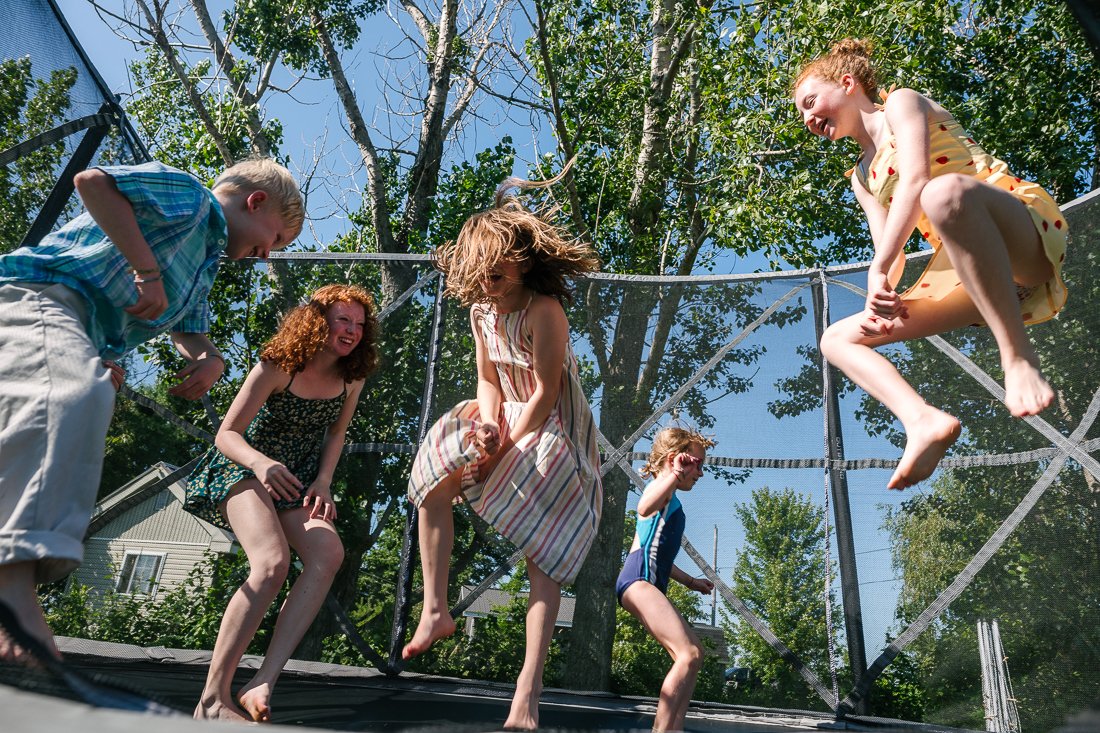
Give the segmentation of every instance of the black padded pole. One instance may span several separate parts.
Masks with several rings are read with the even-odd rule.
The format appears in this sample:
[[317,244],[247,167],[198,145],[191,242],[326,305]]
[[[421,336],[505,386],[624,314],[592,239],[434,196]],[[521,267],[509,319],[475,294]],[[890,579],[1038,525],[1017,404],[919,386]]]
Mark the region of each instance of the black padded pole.
[[1067,4],[1080,24],[1091,47],[1098,60],[1100,60],[1100,9],[1095,0],[1066,0]]
[[[73,177],[87,168],[111,126],[107,125],[98,125],[89,128],[85,133],[77,149],[56,182],[49,196],[23,239],[22,246],[35,246],[52,230],[74,191]],[[112,104],[104,103],[98,113],[106,115],[112,113]]]
[[[418,537],[418,511],[410,501],[407,507],[406,523],[402,546],[389,653],[390,670],[383,670],[390,674],[397,674],[405,666],[400,655],[407,629],[410,609],[414,565],[413,560]],[[435,386],[438,369],[438,359],[443,333],[443,325],[445,277],[441,274],[437,281],[437,291],[434,306],[431,337],[429,343],[426,374],[418,432],[417,446],[421,445],[429,428],[433,410]]]
[[[825,396],[824,403],[827,419],[827,457],[830,462],[829,475],[837,540],[837,549],[850,668],[853,674],[853,683],[858,685],[867,670],[867,661],[863,630],[861,605],[846,473],[843,468],[834,468],[845,459],[839,406],[833,373],[819,351]],[[824,298],[824,271],[813,281],[812,290],[816,335],[819,343],[829,317]],[[866,715],[868,700],[864,698],[858,702],[854,714]]]

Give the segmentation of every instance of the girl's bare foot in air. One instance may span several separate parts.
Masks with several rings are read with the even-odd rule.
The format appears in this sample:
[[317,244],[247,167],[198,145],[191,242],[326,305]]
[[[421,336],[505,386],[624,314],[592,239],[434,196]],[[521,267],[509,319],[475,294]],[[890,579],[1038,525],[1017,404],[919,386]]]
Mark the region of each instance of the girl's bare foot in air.
[[251,687],[247,685],[241,691],[238,696],[238,701],[247,714],[256,722],[270,722],[271,716],[270,699],[272,691],[270,685],[262,683]]
[[910,425],[906,425],[907,443],[902,457],[896,470],[888,483],[888,488],[901,490],[920,482],[932,474],[947,450],[957,439],[961,432],[961,426],[957,418],[928,405],[919,418]]
[[197,705],[193,713],[193,718],[197,720],[217,720],[235,722],[253,723],[252,718],[248,716],[239,708],[231,703],[223,702],[212,697],[208,699],[204,696]]
[[402,659],[408,660],[427,651],[433,643],[454,633],[456,629],[455,622],[447,611],[439,613],[423,613],[413,638],[404,647],[402,651]]
[[1005,366],[1005,403],[1013,416],[1024,417],[1037,414],[1050,405],[1054,396],[1053,390],[1040,372],[1036,365],[1025,359],[1018,359]]

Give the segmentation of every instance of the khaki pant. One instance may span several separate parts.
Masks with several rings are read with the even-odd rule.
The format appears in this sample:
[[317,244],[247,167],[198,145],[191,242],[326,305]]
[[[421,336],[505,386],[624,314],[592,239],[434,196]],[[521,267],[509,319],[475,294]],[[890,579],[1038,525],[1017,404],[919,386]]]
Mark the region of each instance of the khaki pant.
[[66,286],[34,283],[0,283],[0,564],[37,560],[37,582],[48,582],[62,578],[78,566],[83,558],[83,539],[94,505],[101,474],[105,440],[113,409],[115,393],[110,376],[86,332],[87,304],[81,295]]

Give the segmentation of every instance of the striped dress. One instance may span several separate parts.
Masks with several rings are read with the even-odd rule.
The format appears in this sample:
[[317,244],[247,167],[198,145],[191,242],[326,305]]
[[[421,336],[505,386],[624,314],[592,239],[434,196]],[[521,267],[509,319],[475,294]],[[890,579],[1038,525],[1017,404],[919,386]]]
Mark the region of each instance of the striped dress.
[[[558,402],[542,427],[524,436],[504,457],[488,477],[479,477],[476,464],[479,456],[473,440],[479,421],[477,400],[461,401],[434,424],[415,457],[407,496],[418,508],[426,495],[448,475],[461,469],[464,498],[472,508],[554,581],[564,584],[574,581],[595,537],[603,501],[595,423],[578,377],[577,360],[568,346]],[[473,315],[489,357],[495,366],[503,394],[501,429],[515,423],[537,385],[532,364],[532,341],[526,309],[499,315],[489,306],[475,305]]]

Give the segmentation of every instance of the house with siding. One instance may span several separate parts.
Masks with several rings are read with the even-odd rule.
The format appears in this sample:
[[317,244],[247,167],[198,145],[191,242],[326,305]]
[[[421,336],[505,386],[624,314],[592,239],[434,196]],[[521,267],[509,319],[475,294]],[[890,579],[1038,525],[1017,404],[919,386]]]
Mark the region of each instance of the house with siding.
[[162,461],[96,504],[86,537],[84,562],[72,576],[74,581],[89,586],[92,591],[150,595],[152,599],[184,583],[192,569],[203,561],[205,552],[228,554],[237,552],[234,534],[201,520],[183,509],[185,482],[183,478],[167,484],[163,481],[177,470]]

